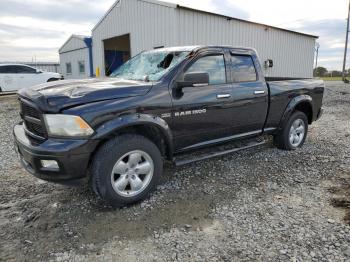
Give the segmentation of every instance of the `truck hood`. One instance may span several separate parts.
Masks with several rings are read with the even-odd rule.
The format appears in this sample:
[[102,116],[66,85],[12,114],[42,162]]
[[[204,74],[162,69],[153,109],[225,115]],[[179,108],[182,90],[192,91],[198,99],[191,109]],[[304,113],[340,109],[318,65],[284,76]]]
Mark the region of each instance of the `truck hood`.
[[106,100],[131,97],[144,95],[152,88],[152,83],[112,78],[106,78],[102,79],[98,79],[74,80],[69,80],[52,82],[39,85],[26,89],[22,89],[18,92],[19,96],[30,100],[34,102],[44,111],[53,112],[57,112],[65,108],[82,104]]

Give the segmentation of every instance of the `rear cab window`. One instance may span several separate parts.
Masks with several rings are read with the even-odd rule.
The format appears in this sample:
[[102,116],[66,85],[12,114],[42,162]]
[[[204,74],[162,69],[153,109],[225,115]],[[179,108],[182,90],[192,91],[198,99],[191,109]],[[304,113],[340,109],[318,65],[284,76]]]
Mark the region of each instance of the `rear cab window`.
[[231,75],[232,81],[233,83],[248,82],[254,82],[258,80],[257,73],[252,56],[249,55],[231,54]]
[[33,67],[23,66],[16,66],[16,69],[17,73],[22,74],[32,74],[36,73],[36,69],[32,68]]

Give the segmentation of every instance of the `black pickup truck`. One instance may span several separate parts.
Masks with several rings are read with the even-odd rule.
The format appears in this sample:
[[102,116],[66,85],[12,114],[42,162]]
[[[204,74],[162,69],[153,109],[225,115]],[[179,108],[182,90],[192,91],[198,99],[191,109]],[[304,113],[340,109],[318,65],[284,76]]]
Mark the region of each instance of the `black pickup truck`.
[[87,177],[97,195],[114,206],[122,206],[144,199],[155,187],[163,171],[163,164],[165,160],[180,164],[220,155],[261,144],[259,142],[220,152],[209,152],[205,157],[177,160],[187,152],[211,146],[221,144],[229,141],[250,139],[263,136],[273,136],[275,145],[280,149],[293,150],[302,146],[306,138],[308,126],[321,116],[324,84],[320,79],[265,79],[257,54],[254,49],[222,46],[196,46],[158,49],[140,53],[112,73],[111,77],[50,83],[19,91],[20,111],[22,122],[14,127],[15,147],[26,170],[39,178],[50,181],[61,182]]

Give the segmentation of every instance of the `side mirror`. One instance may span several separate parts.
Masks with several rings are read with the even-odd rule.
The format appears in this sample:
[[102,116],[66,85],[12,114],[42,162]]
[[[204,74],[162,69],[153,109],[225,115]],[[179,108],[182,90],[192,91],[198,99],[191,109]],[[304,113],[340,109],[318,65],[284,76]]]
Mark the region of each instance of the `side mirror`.
[[265,68],[272,68],[274,64],[272,59],[269,59],[265,61]]
[[43,71],[39,69],[36,69],[36,73],[39,74],[43,73]]
[[194,72],[192,73],[186,73],[184,76],[184,81],[178,81],[177,83],[177,87],[180,88],[188,87],[205,86],[209,85],[209,74],[205,72]]

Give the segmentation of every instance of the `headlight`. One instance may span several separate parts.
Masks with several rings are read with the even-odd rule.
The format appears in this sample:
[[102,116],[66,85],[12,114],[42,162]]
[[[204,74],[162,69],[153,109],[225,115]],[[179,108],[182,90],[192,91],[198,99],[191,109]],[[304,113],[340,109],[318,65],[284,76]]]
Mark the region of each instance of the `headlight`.
[[49,135],[56,136],[76,137],[79,136],[88,136],[94,133],[93,129],[82,119],[78,116],[59,114],[56,115],[52,114],[45,114],[44,117]]

